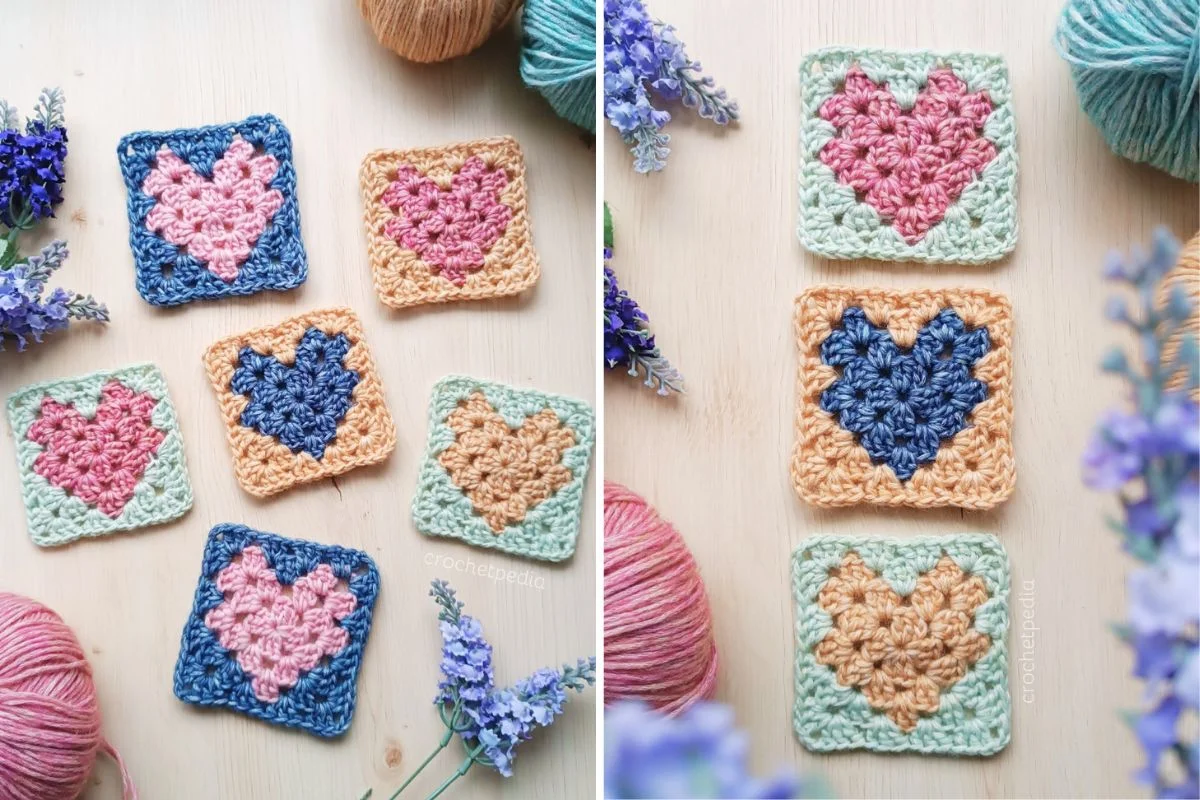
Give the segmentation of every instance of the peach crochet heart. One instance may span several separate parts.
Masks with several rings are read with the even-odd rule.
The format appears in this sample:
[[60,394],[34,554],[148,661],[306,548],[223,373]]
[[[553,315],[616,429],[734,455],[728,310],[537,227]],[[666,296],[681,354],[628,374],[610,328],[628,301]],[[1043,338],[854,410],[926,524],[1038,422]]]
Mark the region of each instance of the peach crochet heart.
[[432,179],[406,164],[398,169],[396,177],[381,197],[381,202],[397,214],[384,223],[385,234],[406,248],[413,251],[436,272],[458,286],[462,286],[469,275],[483,268],[488,251],[503,235],[512,217],[512,210],[499,199],[509,179],[503,168],[489,169],[481,157],[471,156],[451,178],[449,189],[443,189]]
[[819,116],[837,127],[838,134],[821,149],[819,159],[833,170],[839,182],[848,185],[911,245],[921,240],[996,155],[996,146],[982,135],[984,125],[994,107],[985,90],[967,94],[967,85],[948,68],[931,71],[911,110],[904,111],[888,88],[876,84],[856,66],[846,74],[843,89],[822,103]]
[[871,706],[882,711],[905,732],[915,729],[920,715],[933,713],[939,708],[941,691],[952,687],[988,650],[992,641],[974,628],[974,613],[989,597],[982,578],[965,574],[952,559],[944,555],[933,568],[919,577],[913,591],[903,599],[855,553],[847,553],[818,594],[818,606],[830,615],[834,626],[814,649],[817,662],[834,668],[840,685],[859,688]]
[[51,484],[63,489],[111,518],[117,518],[133,496],[146,469],[165,436],[151,421],[158,402],[151,394],[137,393],[114,379],[102,386],[100,401],[93,417],[89,419],[72,406],[62,404],[47,395],[42,400],[39,417],[28,430],[25,438],[44,447],[34,462],[33,470]]
[[211,178],[203,177],[189,164],[164,146],[157,154],[155,165],[142,184],[141,190],[158,201],[146,217],[146,226],[172,244],[177,245],[225,283],[234,282],[258,240],[284,202],[282,192],[269,187],[278,169],[278,161],[270,154],[257,154],[250,142],[237,137],[214,165]]
[[223,602],[205,614],[204,624],[217,635],[220,645],[235,654],[240,667],[252,676],[251,685],[255,695],[261,702],[272,703],[279,699],[281,690],[295,686],[302,676],[316,667],[325,657],[333,657],[347,646],[350,635],[338,623],[356,609],[357,600],[354,594],[341,587],[330,566],[322,563],[290,585],[282,585],[260,546],[250,545],[219,573],[214,583],[224,595]]
[[461,489],[495,534],[501,534],[507,525],[522,522],[529,511],[571,482],[573,473],[562,464],[563,452],[577,443],[574,431],[564,425],[552,409],[547,408],[525,419],[520,428],[513,430],[482,394],[477,392],[460,402],[458,407],[447,416],[446,424],[456,435],[455,442],[438,456],[438,461],[447,471],[453,483]]

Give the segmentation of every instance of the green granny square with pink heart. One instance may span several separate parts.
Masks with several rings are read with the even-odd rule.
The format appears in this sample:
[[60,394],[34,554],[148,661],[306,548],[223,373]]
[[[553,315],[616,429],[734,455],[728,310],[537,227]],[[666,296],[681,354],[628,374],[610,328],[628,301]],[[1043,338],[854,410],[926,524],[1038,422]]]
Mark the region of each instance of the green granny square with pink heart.
[[978,264],[996,261],[1015,248],[1017,236],[1017,160],[1015,127],[1008,71],[1002,57],[954,52],[863,50],[832,48],[814,52],[801,63],[801,146],[799,176],[799,239],[809,251],[828,258]]
[[58,546],[77,539],[146,527],[175,520],[191,509],[193,498],[178,421],[162,374],[153,364],[143,364],[28,386],[11,395],[6,407],[13,432],[29,533],[36,545]]
[[117,152],[127,190],[131,248],[134,253],[136,285],[140,296],[153,305],[171,306],[198,300],[293,289],[307,278],[307,260],[302,241],[290,134],[279,118],[264,114],[233,123],[169,131],[141,131],[122,137]]

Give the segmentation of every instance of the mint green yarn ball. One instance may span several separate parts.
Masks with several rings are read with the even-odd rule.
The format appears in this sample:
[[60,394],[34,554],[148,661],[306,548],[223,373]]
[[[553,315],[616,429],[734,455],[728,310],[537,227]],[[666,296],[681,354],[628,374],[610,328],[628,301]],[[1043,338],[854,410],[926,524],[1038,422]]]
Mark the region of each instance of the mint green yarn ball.
[[595,133],[595,79],[596,71],[595,24],[596,6],[594,0],[526,0],[523,16],[523,37],[520,64],[520,70],[524,83],[541,94],[559,116],[590,132]]
[[1148,164],[1190,182],[1200,182],[1200,0],[1069,0],[1060,17],[1055,43],[1060,54],[1070,65],[1082,109],[1099,129],[1111,149],[1123,157]]

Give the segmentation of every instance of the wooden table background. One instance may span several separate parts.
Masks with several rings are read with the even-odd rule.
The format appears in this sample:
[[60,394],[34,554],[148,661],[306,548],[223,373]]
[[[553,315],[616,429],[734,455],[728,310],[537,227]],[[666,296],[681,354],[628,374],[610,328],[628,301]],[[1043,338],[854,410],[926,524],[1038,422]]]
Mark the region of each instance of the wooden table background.
[[[1145,795],[1128,777],[1141,763],[1140,749],[1116,714],[1138,700],[1130,653],[1105,628],[1124,614],[1123,578],[1132,565],[1101,518],[1112,502],[1082,487],[1078,461],[1095,419],[1118,400],[1119,384],[1100,375],[1095,363],[1121,333],[1101,318],[1107,288],[1099,274],[1107,249],[1145,242],[1160,221],[1184,239],[1197,227],[1197,187],[1113,157],[1077,105],[1067,69],[1050,42],[1060,3],[1032,0],[992,3],[945,0],[821,0],[813,2],[652,0],[652,14],[676,26],[690,53],[740,102],[744,123],[724,133],[684,112],[670,125],[672,153],[664,174],[636,176],[615,132],[605,134],[605,192],[616,226],[616,270],[630,292],[648,311],[661,349],[688,379],[688,395],[665,401],[618,372],[605,379],[606,476],[641,492],[681,529],[701,566],[711,599],[722,662],[717,698],[733,705],[752,742],[753,761],[761,772],[783,766],[821,773],[840,797],[1088,797]],[[1012,743],[994,759],[963,759],[857,753],[816,756],[802,749],[792,730],[794,632],[789,556],[797,544],[812,534],[945,534],[966,531],[995,532],[1010,551],[1015,595],[1026,580],[1035,582],[1034,701],[1014,695]],[[993,513],[861,510],[818,511],[799,501],[787,471],[792,448],[796,356],[792,330],[792,299],[806,286],[824,282],[902,287],[983,286],[1005,291],[1014,302],[1017,487],[1014,497]],[[806,52],[828,45],[973,50],[1005,54],[1011,70],[1018,128],[1020,237],[1014,255],[990,268],[825,261],[803,251],[795,237],[800,61]],[[1022,646],[1014,631],[1009,639],[1013,676]]]
[[[519,81],[516,32],[501,34],[468,58],[437,66],[409,65],[379,46],[351,3],[289,3],[282,0],[74,3],[54,1],[7,5],[0,59],[4,98],[29,113],[43,84],[64,87],[70,143],[66,199],[49,231],[70,241],[71,255],[57,282],[106,300],[114,321],[106,331],[82,325],[24,353],[0,353],[0,396],[28,383],[151,359],[163,369],[179,413],[196,500],[192,512],[173,524],[47,550],[34,547],[26,533],[10,430],[0,443],[0,587],[37,598],[59,611],[81,638],[94,666],[107,735],[125,757],[144,798],[358,798],[368,786],[385,797],[434,746],[442,730],[431,701],[439,675],[440,637],[427,583],[435,577],[450,580],[495,645],[497,680],[510,682],[534,670],[595,651],[595,475],[589,477],[584,525],[574,559],[560,566],[532,562],[417,533],[408,512],[426,439],[428,392],[440,376],[462,373],[594,400],[595,195],[594,148]],[[211,525],[227,520],[290,536],[362,548],[377,560],[383,580],[359,685],[357,712],[348,735],[331,742],[224,711],[197,710],[173,698],[172,677],[181,632],[195,591],[204,539]],[[263,111],[278,114],[293,135],[303,233],[310,262],[309,281],[297,290],[155,310],[135,293],[123,185],[114,151],[124,133],[232,121]],[[334,303],[350,305],[361,315],[398,431],[398,447],[385,464],[291,491],[264,502],[250,498],[235,482],[218,408],[203,372],[200,353],[216,338]],[[377,300],[371,285],[357,179],[359,161],[372,148],[433,145],[501,134],[516,135],[526,156],[532,228],[544,275],[526,299],[389,311]],[[556,798],[589,796],[595,783],[595,691],[576,698],[554,728],[519,748],[514,779],[471,772],[454,797]],[[480,568],[531,569],[543,589],[506,585],[426,563],[442,556],[471,560]],[[406,794],[426,795],[458,766],[459,753],[444,753]],[[117,770],[102,758],[88,800],[118,798]]]

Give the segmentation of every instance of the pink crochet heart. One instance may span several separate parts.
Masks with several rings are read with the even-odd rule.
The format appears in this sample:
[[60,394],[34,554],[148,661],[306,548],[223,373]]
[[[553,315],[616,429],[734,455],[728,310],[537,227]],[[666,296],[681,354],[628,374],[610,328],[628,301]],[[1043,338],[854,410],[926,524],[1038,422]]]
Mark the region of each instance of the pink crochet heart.
[[252,676],[251,685],[256,698],[271,704],[280,698],[280,690],[294,686],[304,674],[315,668],[323,658],[335,656],[349,644],[349,633],[338,623],[356,609],[357,597],[342,587],[328,564],[321,564],[288,586],[281,584],[260,546],[252,545],[247,547],[227,566],[219,572],[214,584],[224,595],[223,601],[204,616],[205,625],[215,633],[222,647],[234,653],[240,667]]
[[837,128],[838,134],[823,147],[818,157],[834,171],[838,181],[854,188],[861,202],[866,202],[911,245],[921,240],[928,230],[942,220],[947,209],[996,156],[996,146],[981,135],[984,124],[994,108],[986,92],[966,93],[966,84],[948,68],[932,71],[911,110],[904,112],[888,88],[876,84],[856,67],[847,72],[843,90],[823,102],[819,115]]
[[63,489],[111,518],[118,517],[133,495],[151,459],[166,435],[152,425],[151,419],[158,401],[149,394],[136,392],[113,379],[101,389],[101,400],[93,417],[88,419],[72,406],[61,404],[47,395],[41,402],[40,415],[27,432],[27,439],[45,448],[34,461],[33,470],[51,484]]
[[211,179],[202,176],[189,164],[165,147],[157,153],[155,165],[142,184],[142,192],[158,200],[146,217],[146,226],[169,242],[182,248],[220,279],[228,283],[236,279],[241,266],[283,202],[282,192],[268,188],[278,169],[278,161],[269,154],[256,155],[252,143],[238,138],[214,165]]
[[382,196],[381,201],[398,215],[385,222],[385,234],[415,253],[441,275],[461,287],[469,275],[483,267],[486,254],[504,233],[512,217],[512,210],[499,199],[508,182],[508,177],[502,168],[489,169],[479,156],[470,157],[452,178],[449,190],[443,190],[430,178],[421,174],[412,165],[404,165]]

